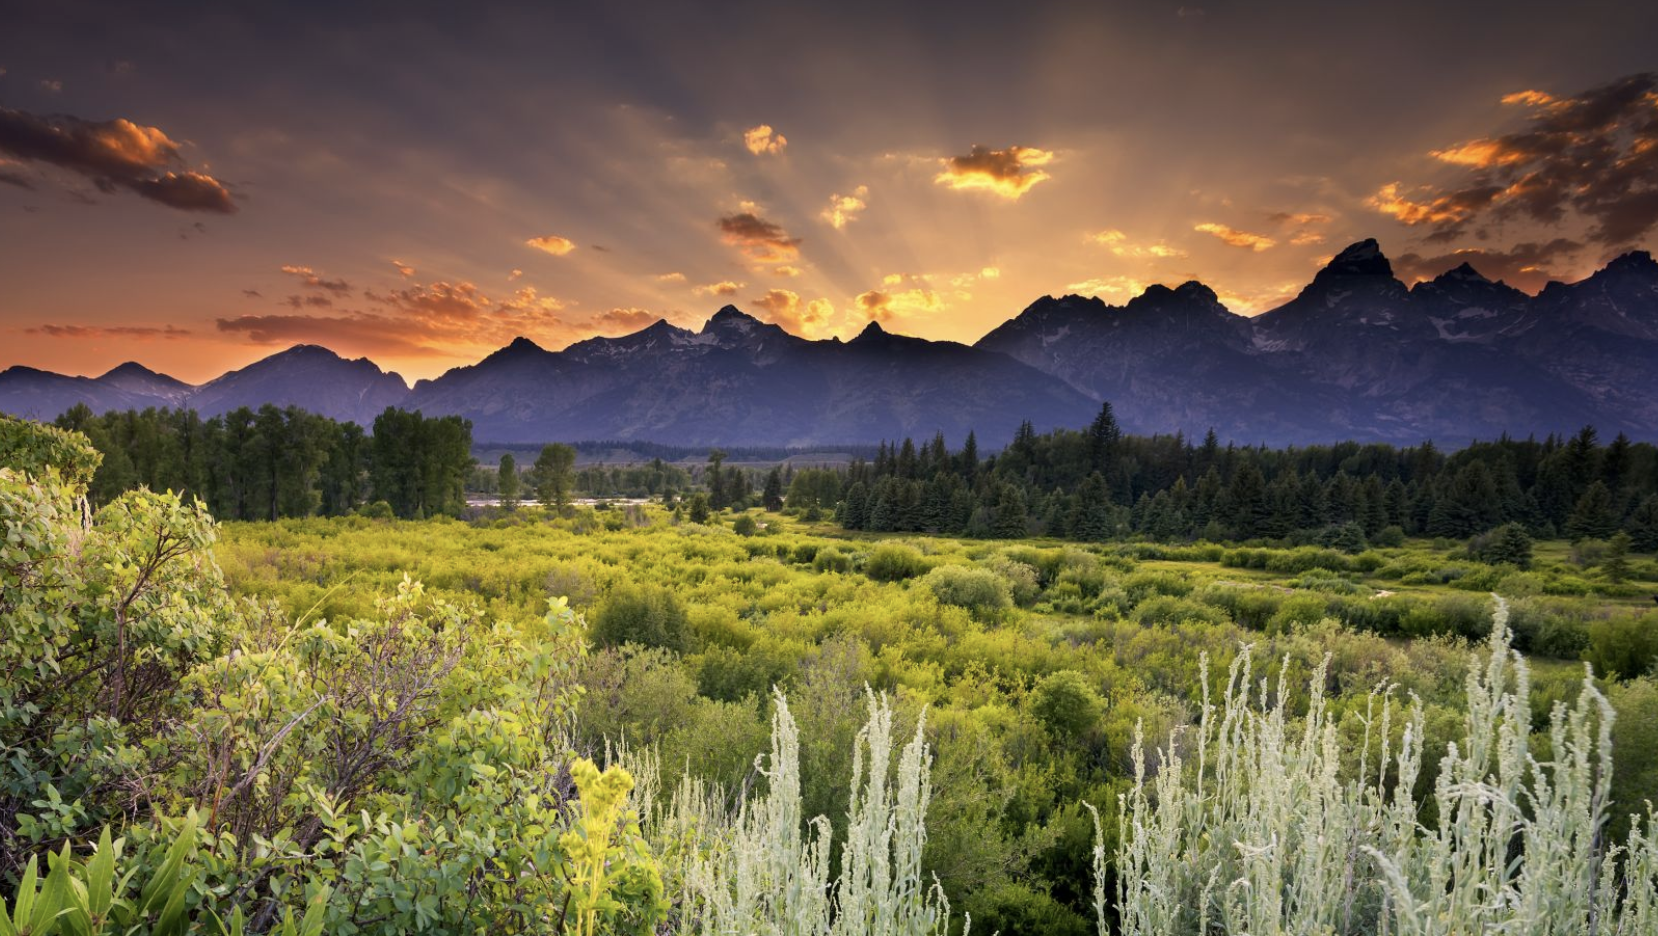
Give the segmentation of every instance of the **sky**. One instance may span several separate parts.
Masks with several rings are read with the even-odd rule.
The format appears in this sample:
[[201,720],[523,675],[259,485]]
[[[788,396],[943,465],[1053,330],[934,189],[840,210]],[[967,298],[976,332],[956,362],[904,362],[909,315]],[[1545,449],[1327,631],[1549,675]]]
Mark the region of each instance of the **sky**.
[[194,383],[303,342],[370,359],[413,380],[473,362],[521,335],[553,350],[589,336],[628,334],[661,318],[694,329],[727,302],[808,338],[851,337],[875,320],[891,331],[971,343],[1043,295],[1092,294],[1119,305],[1151,284],[1203,280],[1238,314],[1258,314],[1292,296],[1343,245],[1375,236],[1408,282],[1464,262],[1533,293],[1551,279],[1578,280],[1617,254],[1658,242],[1658,3],[1232,2],[812,3],[753,2],[506,3],[104,2],[0,0],[0,362],[93,376],[130,359]]

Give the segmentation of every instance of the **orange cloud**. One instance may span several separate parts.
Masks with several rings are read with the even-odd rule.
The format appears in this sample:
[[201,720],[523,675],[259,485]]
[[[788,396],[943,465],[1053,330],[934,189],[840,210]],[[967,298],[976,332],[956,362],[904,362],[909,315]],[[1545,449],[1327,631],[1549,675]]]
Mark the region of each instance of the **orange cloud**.
[[802,271],[796,267],[788,265],[774,267],[771,271],[773,275],[785,278],[792,278],[800,276]]
[[946,308],[946,304],[935,291],[919,288],[892,292],[873,290],[859,294],[854,301],[857,308],[867,320],[885,322],[934,312]]
[[934,179],[935,183],[956,190],[983,190],[1015,201],[1036,185],[1050,178],[1049,174],[1039,168],[1052,162],[1054,156],[1052,152],[1030,147],[1012,146],[1004,150],[995,150],[975,144],[967,155],[951,157],[943,160],[944,169]]
[[1501,135],[1482,136],[1430,153],[1434,158],[1467,172],[1459,183],[1415,189],[1422,194],[1406,196],[1400,183],[1382,187],[1368,204],[1408,225],[1427,225],[1433,228],[1425,240],[1439,242],[1455,241],[1470,231],[1483,239],[1493,234],[1493,224],[1518,216],[1550,226],[1562,224],[1572,212],[1593,223],[1588,239],[1609,246],[1636,245],[1658,225],[1658,73],[1636,73],[1568,97],[1527,89],[1502,97],[1503,103],[1530,109],[1525,125]]
[[1144,258],[1151,257],[1163,259],[1186,257],[1186,252],[1161,242],[1153,244],[1137,244],[1130,242],[1124,232],[1114,229],[1106,229],[1086,235],[1086,240],[1107,248],[1116,256],[1127,258]]
[[1104,278],[1094,278],[1069,284],[1065,287],[1069,292],[1103,298],[1110,297],[1125,301],[1143,292],[1147,284],[1135,278],[1123,276]]
[[1269,249],[1276,245],[1276,240],[1267,236],[1239,230],[1220,223],[1206,222],[1195,226],[1194,231],[1211,234],[1230,246],[1245,248],[1258,252]]
[[122,188],[178,210],[231,214],[238,210],[227,187],[218,180],[188,167],[177,143],[159,128],[142,126],[124,119],[96,122],[65,115],[45,117],[0,107],[0,152],[26,162],[45,163],[84,177],[108,194]]
[[655,279],[660,282],[670,284],[684,284],[687,280],[686,275],[678,271],[655,275]]
[[765,319],[798,336],[812,336],[826,324],[833,313],[833,305],[827,300],[822,298],[803,302],[800,296],[793,291],[782,289],[773,289],[752,302],[765,312]]
[[1483,187],[1474,198],[1462,193],[1455,193],[1430,197],[1427,201],[1418,201],[1403,193],[1401,183],[1393,182],[1383,186],[1373,195],[1366,200],[1366,205],[1409,225],[1423,224],[1446,225],[1458,224],[1472,217],[1475,212],[1489,204],[1502,193],[1500,188]]
[[717,296],[731,296],[746,284],[727,280],[715,283],[700,285],[693,287],[693,294],[700,296],[710,295]]
[[416,274],[416,270],[411,266],[406,264],[399,260],[394,259],[390,261],[403,277],[412,277]]
[[756,155],[774,155],[782,153],[787,145],[787,140],[781,133],[776,133],[770,125],[761,124],[744,131],[744,146],[752,153]]
[[172,325],[158,326],[102,326],[44,324],[23,330],[29,334],[37,334],[58,338],[80,339],[121,338],[139,340],[163,339],[170,340],[188,337],[193,332]]
[[576,244],[567,238],[550,234],[531,238],[525,241],[526,246],[539,250],[554,256],[563,256],[568,254],[576,248]]
[[842,229],[856,218],[867,206],[866,200],[868,193],[867,186],[860,185],[849,195],[832,194],[828,208],[821,213],[822,217],[838,230]]
[[752,260],[763,263],[784,263],[799,259],[801,238],[789,236],[781,226],[759,216],[752,210],[745,210],[735,214],[720,217],[715,223],[725,243],[738,247]]
[[305,287],[323,290],[339,295],[343,295],[351,291],[350,284],[342,279],[330,280],[324,279],[313,271],[310,267],[294,265],[282,265],[280,272],[298,277]]

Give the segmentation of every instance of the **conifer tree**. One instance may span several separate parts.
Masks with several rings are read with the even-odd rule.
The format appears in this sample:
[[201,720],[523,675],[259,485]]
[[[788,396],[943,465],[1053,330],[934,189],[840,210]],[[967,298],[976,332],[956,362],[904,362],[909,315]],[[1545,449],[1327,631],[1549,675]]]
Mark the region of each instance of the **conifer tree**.
[[510,452],[502,455],[499,461],[497,487],[501,506],[508,509],[515,509],[518,505],[520,482],[517,471],[515,460]]
[[1610,537],[1617,529],[1617,521],[1614,515],[1611,495],[1606,485],[1598,480],[1588,486],[1578,501],[1571,515],[1566,522],[1565,533],[1573,541],[1584,539],[1604,539]]

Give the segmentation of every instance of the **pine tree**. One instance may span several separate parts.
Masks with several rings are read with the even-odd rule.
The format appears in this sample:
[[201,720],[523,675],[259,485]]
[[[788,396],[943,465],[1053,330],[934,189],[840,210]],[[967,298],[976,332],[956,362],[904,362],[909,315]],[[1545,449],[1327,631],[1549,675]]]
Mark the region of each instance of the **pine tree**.
[[1017,488],[1011,484],[1003,484],[996,505],[992,527],[992,535],[998,538],[1024,538],[1027,534],[1027,516],[1025,500]]
[[515,461],[511,453],[504,453],[499,461],[497,485],[501,506],[508,509],[515,509],[518,505],[520,484]]
[[1651,494],[1644,498],[1631,514],[1625,526],[1631,537],[1633,548],[1641,552],[1648,553],[1658,552],[1658,494]]
[[567,507],[572,484],[573,469],[577,453],[574,447],[560,442],[543,447],[531,470],[532,481],[537,497],[543,505],[551,505],[561,512]]
[[1578,501],[1565,526],[1566,535],[1573,541],[1585,539],[1604,539],[1609,537],[1619,528],[1614,514],[1610,492],[1604,483],[1598,480],[1588,486]]
[[1627,580],[1630,574],[1630,568],[1627,558],[1631,544],[1631,537],[1626,532],[1618,531],[1610,540],[1601,565],[1601,571],[1612,584],[1620,584]]
[[1116,458],[1116,450],[1121,437],[1121,431],[1116,419],[1110,401],[1105,401],[1102,405],[1101,410],[1089,428],[1087,435],[1089,466],[1091,470],[1105,474],[1109,472]]
[[722,473],[723,462],[727,456],[726,452],[716,448],[709,451],[707,458],[707,467],[705,475],[710,510],[718,511],[723,510],[729,503]]
[[762,504],[765,510],[776,512],[783,508],[783,483],[782,470],[780,466],[774,466],[767,475],[764,485],[762,496]]

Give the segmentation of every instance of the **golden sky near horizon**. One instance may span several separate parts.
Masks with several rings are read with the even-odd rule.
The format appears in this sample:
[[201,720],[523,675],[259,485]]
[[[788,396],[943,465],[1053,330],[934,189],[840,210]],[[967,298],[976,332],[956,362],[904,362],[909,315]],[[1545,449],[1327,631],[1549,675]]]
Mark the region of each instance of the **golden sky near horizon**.
[[1505,6],[1504,17],[1416,2],[1381,8],[1295,2],[1263,10],[1235,3],[955,5],[949,18],[888,5],[656,4],[566,10],[562,4],[289,5],[267,12],[187,2],[162,16],[115,2],[8,7],[0,60],[0,361],[92,376],[128,359],[197,382],[301,342],[368,358],[413,380],[473,362],[520,334],[552,349],[595,334],[624,335],[661,318],[694,329],[727,302],[809,338],[851,337],[873,319],[893,331],[970,343],[1044,294],[1088,293],[1120,305],[1152,283],[1207,282],[1233,311],[1254,315],[1290,298],[1342,245],[1374,235],[1408,283],[1464,261],[1533,293],[1551,278],[1578,279],[1622,251],[1652,246],[1658,218],[1658,85],[1647,38],[1658,33],[1658,9],[1611,4]]

